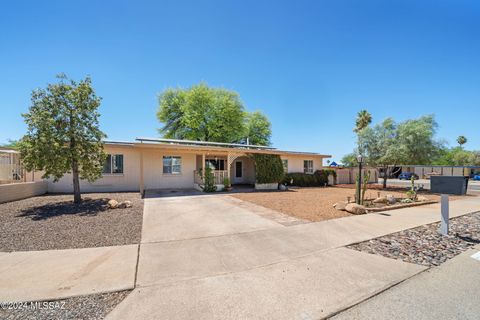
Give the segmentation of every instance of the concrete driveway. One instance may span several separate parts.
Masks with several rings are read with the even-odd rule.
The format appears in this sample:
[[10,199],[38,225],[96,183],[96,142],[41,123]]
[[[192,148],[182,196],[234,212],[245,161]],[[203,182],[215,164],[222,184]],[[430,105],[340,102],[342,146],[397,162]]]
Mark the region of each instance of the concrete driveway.
[[203,195],[193,196],[183,195],[170,197],[162,196],[154,198],[145,199],[142,235],[142,243],[183,240],[242,233],[268,229],[284,227],[281,220],[297,220],[268,209],[253,204],[241,205],[236,199],[223,195]]

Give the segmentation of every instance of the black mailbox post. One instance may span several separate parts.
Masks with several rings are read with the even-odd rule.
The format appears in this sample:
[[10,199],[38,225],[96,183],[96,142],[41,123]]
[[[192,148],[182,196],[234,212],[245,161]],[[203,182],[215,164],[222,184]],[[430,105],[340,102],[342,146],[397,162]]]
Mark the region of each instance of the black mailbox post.
[[430,188],[431,192],[436,193],[441,193],[441,223],[439,232],[443,235],[448,235],[449,227],[449,201],[448,196],[449,194],[458,195],[464,195],[467,193],[468,183],[469,178],[464,176],[431,176],[431,181]]
[[457,195],[464,195],[467,193],[468,183],[469,178],[464,176],[431,176],[431,186],[430,188],[432,193],[450,194]]

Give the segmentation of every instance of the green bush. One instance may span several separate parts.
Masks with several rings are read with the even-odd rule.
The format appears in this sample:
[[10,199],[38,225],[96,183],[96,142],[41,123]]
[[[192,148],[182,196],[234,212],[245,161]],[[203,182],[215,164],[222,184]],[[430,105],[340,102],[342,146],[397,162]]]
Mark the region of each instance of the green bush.
[[336,179],[336,174],[335,170],[329,169],[324,170],[318,170],[313,173],[315,174],[295,173],[287,173],[281,183],[292,186],[306,187],[325,186],[328,184],[328,176],[332,175]]
[[258,183],[280,183],[284,177],[284,171],[282,162],[280,156],[276,155],[268,154],[252,154],[255,163],[255,167],[256,181]]
[[214,179],[214,176],[211,168],[207,166],[205,169],[204,176],[204,186],[200,188],[202,188],[204,192],[214,192],[216,191],[216,187]]

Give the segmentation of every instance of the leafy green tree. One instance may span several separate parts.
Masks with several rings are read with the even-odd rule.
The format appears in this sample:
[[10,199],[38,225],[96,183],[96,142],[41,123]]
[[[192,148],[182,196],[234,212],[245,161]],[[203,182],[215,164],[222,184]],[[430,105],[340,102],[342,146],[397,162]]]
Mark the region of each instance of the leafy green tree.
[[8,143],[2,144],[2,147],[10,148],[14,149],[18,149],[19,145],[19,141],[17,140],[8,139]]
[[352,167],[357,165],[357,153],[355,152],[344,155],[343,158],[342,157],[341,162],[344,166],[348,167]]
[[203,83],[187,89],[166,89],[159,97],[159,108],[156,116],[163,125],[159,131],[164,137],[168,138],[235,143],[244,142],[249,134],[250,142],[269,142],[271,133],[270,123],[264,115],[258,112],[251,115],[247,113],[237,93],[219,88],[212,88]]
[[457,138],[457,142],[461,148],[467,141],[467,138],[464,136],[462,135]]
[[386,188],[387,184],[387,180],[396,166],[401,165],[416,164],[423,165],[430,164],[433,158],[437,157],[442,147],[442,142],[435,140],[435,136],[437,125],[433,116],[429,115],[417,119],[409,120],[396,124],[390,117],[381,123],[371,127],[364,128],[359,134],[359,147],[362,151],[368,165],[382,168],[383,174],[383,187]]
[[435,136],[438,126],[433,115],[427,115],[419,118],[405,121],[399,124],[397,130],[397,142],[398,146],[397,150],[400,162],[398,163],[406,164],[429,165],[439,155],[440,151],[444,146],[444,142],[435,139]]
[[99,114],[97,110],[100,105],[101,98],[97,97],[91,84],[91,79],[88,77],[78,82],[69,79],[64,75],[58,75],[59,82],[48,85],[46,89],[38,89],[32,92],[30,111],[22,115],[28,127],[27,132],[20,142],[20,149],[23,162],[27,170],[41,170],[45,172],[43,178],[53,178],[56,182],[67,173],[71,173],[73,178],[74,200],[75,204],[81,202],[80,179],[85,179],[92,182],[100,177],[105,157],[103,150],[102,139],[107,136],[99,129]]
[[469,165],[474,166],[480,166],[480,151],[472,151],[469,158]]
[[400,162],[399,155],[396,151],[397,130],[397,126],[392,118],[386,118],[383,122],[372,127],[365,127],[359,134],[359,149],[361,149],[366,162],[370,166],[381,168],[383,173],[383,188],[387,188],[387,179],[395,165]]
[[270,140],[271,134],[271,125],[268,119],[264,114],[259,111],[255,111],[247,115],[246,124],[246,135],[249,140],[249,144],[256,145],[265,145],[267,146],[271,144]]

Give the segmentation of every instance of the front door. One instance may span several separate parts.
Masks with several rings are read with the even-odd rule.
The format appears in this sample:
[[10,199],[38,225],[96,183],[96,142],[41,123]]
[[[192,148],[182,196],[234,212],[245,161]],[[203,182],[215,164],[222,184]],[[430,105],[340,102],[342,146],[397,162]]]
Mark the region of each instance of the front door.
[[242,183],[244,182],[243,175],[244,177],[243,168],[243,161],[239,160],[237,160],[236,162],[235,160],[234,176],[233,183]]

